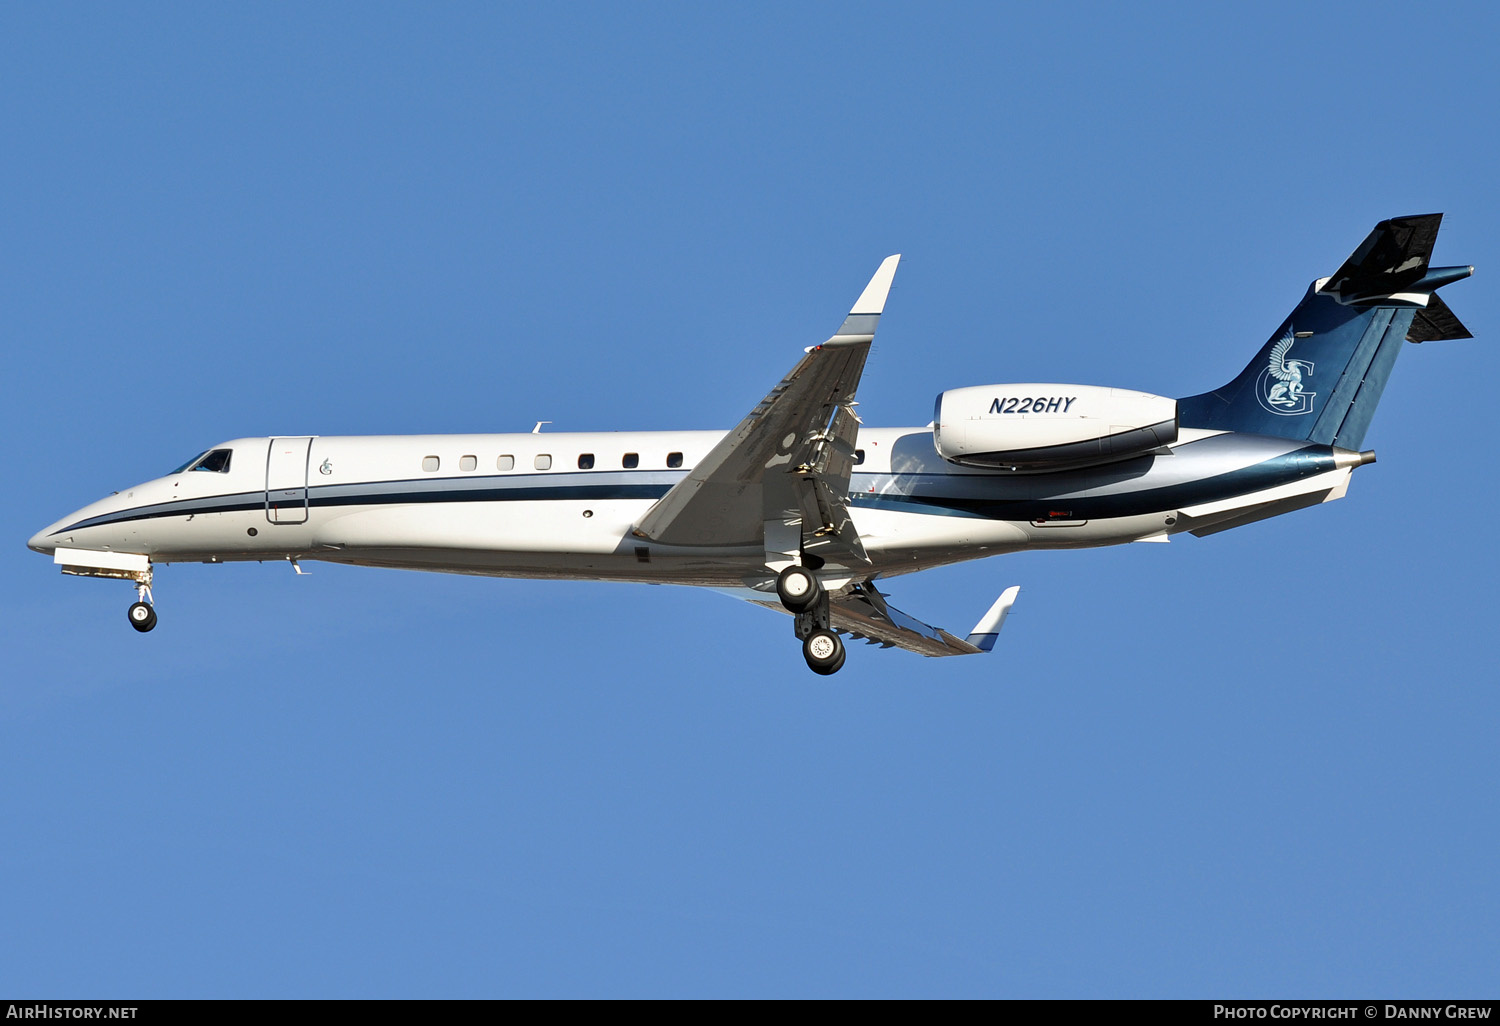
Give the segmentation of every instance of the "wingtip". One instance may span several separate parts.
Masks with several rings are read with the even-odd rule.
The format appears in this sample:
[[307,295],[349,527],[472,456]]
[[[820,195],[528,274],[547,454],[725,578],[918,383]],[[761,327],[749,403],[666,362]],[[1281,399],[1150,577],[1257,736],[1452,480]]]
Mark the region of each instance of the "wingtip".
[[894,254],[885,258],[851,309],[851,315],[882,313],[901,255]]
[[1004,590],[977,624],[966,640],[969,644],[987,653],[993,649],[1004,622],[1016,600],[1020,590],[1019,586],[1012,586]]

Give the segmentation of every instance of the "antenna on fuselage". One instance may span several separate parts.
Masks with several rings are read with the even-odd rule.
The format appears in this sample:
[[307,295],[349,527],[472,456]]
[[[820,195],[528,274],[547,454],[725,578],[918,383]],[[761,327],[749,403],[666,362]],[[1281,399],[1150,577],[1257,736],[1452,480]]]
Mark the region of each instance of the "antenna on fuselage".
[[553,423],[549,420],[538,420],[531,433],[536,434],[540,434],[543,425]]

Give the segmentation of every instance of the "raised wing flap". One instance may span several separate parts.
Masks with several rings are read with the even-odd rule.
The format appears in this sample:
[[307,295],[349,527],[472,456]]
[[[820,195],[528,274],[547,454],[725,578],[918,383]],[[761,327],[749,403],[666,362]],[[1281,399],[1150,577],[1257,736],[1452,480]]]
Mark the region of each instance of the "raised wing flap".
[[853,412],[854,398],[878,319],[886,301],[899,256],[884,260],[835,336],[808,351],[785,378],[676,485],[643,516],[633,530],[638,537],[665,544],[687,546],[766,546],[768,524],[794,527],[804,551],[818,550],[825,559],[855,565],[868,562],[848,516],[848,491],[859,421]]

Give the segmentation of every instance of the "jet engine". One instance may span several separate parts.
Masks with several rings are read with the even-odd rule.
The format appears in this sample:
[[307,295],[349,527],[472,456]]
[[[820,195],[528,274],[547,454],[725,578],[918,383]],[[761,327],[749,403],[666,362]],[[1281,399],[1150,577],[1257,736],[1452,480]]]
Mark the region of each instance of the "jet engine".
[[937,399],[934,423],[934,444],[940,457],[961,465],[1035,473],[1089,467],[1147,453],[1176,441],[1178,434],[1177,401],[1137,391],[1097,386],[1054,384],[1006,384],[962,388],[942,392]]

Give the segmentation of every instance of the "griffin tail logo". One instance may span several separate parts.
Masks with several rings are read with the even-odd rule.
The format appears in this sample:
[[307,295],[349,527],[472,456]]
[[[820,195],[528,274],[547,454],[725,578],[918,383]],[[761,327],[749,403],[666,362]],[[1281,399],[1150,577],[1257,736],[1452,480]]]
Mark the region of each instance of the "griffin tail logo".
[[1317,392],[1308,391],[1305,387],[1311,380],[1315,364],[1309,361],[1289,358],[1288,354],[1296,339],[1293,327],[1289,324],[1287,330],[1271,349],[1268,367],[1260,373],[1257,383],[1257,397],[1263,408],[1274,414],[1285,416],[1303,415],[1311,412]]

